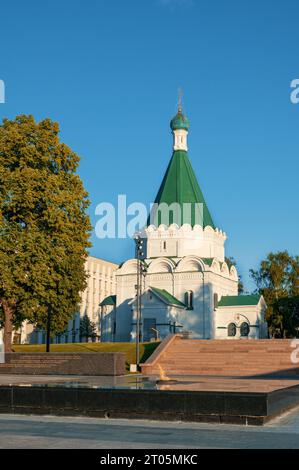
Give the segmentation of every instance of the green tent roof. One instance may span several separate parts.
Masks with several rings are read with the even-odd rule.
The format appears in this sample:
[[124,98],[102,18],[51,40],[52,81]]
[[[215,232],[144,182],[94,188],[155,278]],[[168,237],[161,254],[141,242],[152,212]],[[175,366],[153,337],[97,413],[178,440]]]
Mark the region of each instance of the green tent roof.
[[174,297],[174,296],[164,289],[160,289],[155,287],[150,287],[151,290],[166,303],[172,305],[174,305],[186,308],[185,304],[180,301]]
[[260,302],[261,295],[257,294],[258,295],[250,295],[228,296],[222,296],[222,297],[218,304],[218,307],[235,306],[247,306],[256,305]]
[[[178,215],[174,214],[170,210],[169,224],[176,223],[180,226],[184,223],[189,223],[193,226],[197,223],[204,227],[208,225],[215,228],[214,224],[196,177],[190,162],[187,151],[181,150],[174,151],[161,185],[155,200],[155,204],[160,204],[165,203],[169,206],[173,203],[178,203],[183,218],[179,220]],[[161,217],[160,211],[155,206],[151,215],[151,220],[148,221],[148,226],[151,221],[155,226],[165,223]],[[184,203],[191,203],[191,219],[186,217],[187,213],[183,206]],[[197,207],[195,204],[202,204],[199,219],[195,217],[195,211]]]
[[116,295],[111,295],[107,297],[98,305],[102,306],[111,305],[116,305]]

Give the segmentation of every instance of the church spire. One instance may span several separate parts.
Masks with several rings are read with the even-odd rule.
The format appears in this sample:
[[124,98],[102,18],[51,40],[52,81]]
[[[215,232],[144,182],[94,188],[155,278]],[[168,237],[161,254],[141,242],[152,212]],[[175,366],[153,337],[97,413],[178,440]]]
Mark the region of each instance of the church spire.
[[[184,213],[184,204],[191,204],[191,219],[187,222],[192,226],[198,224],[204,227],[209,226],[215,228],[212,218],[193,170],[188,156],[187,147],[187,137],[189,126],[189,122],[186,116],[184,116],[180,100],[178,106],[178,111],[175,117],[171,121],[170,125],[174,136],[174,151],[155,200],[155,204],[159,207],[159,205],[165,203],[170,206],[174,203],[178,203],[181,208],[181,213]],[[160,225],[159,217],[155,208],[151,215],[151,221],[158,215],[157,223],[151,222],[155,225]],[[196,218],[195,211],[199,203],[202,210],[200,216],[201,221]],[[150,224],[150,220],[148,220],[148,225]]]
[[173,135],[174,139],[173,144],[173,148],[176,152],[176,150],[181,150],[188,151],[187,140],[188,131],[189,127],[189,122],[187,117],[183,114],[182,105],[182,91],[179,89],[178,109],[177,113],[171,121],[170,125]]

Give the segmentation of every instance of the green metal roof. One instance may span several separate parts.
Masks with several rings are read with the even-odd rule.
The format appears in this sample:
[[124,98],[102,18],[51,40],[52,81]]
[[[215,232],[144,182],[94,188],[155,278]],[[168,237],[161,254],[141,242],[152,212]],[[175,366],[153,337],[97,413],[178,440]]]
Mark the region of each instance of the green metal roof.
[[183,129],[188,130],[190,125],[189,124],[188,118],[183,114],[181,109],[179,109],[178,112],[171,121],[170,124],[170,126],[172,130]]
[[[186,208],[183,220],[178,220],[178,215],[173,214],[170,210],[169,224],[175,222],[180,226],[184,223],[190,223],[193,227],[196,222],[204,227],[208,225],[215,228],[214,224],[196,177],[190,162],[187,151],[181,150],[174,151],[161,185],[155,200],[155,204],[167,203],[169,207],[173,203],[179,203],[181,214],[183,214],[183,203],[191,203],[191,220],[186,220]],[[156,226],[163,222],[158,210],[151,215],[151,220]],[[203,204],[199,221],[195,217],[196,204]],[[156,210],[155,205],[153,210]],[[151,223],[149,219],[148,224]]]
[[182,307],[186,307],[186,305],[178,300],[174,296],[164,289],[160,289],[155,287],[150,287],[151,290],[166,303],[172,305],[174,305]]
[[205,264],[211,267],[211,266],[213,262],[214,258],[201,258]]
[[222,296],[222,297],[218,304],[218,307],[235,306],[245,306],[256,305],[260,302],[261,295],[257,294],[258,295],[250,295],[228,296]]
[[116,295],[111,295],[107,297],[98,305],[102,306],[111,305],[116,305]]

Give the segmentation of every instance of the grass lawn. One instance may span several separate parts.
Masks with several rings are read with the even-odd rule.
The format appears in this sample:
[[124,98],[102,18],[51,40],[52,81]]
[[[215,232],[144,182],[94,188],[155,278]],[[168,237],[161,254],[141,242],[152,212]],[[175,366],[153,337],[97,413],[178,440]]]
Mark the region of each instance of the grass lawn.
[[[126,353],[126,365],[128,371],[129,369],[129,365],[136,362],[136,343],[68,343],[66,344],[51,344],[51,351],[54,352],[122,352]],[[140,343],[140,362],[145,362],[147,359],[153,352],[160,343],[158,342],[150,342],[146,343]],[[45,345],[13,345],[13,350],[16,352],[45,352]]]

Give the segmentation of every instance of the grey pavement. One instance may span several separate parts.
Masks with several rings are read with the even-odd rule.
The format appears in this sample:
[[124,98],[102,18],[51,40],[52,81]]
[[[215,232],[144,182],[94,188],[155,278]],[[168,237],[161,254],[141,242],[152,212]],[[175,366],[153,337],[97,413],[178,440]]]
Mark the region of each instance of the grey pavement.
[[161,422],[145,420],[109,420],[92,418],[40,416],[0,415],[0,449],[12,449],[16,448],[27,449],[49,448],[94,449],[107,449],[120,448],[124,449],[145,448],[239,448],[247,449],[270,448],[288,449],[299,448],[299,408],[275,420],[263,427],[203,424],[175,422]]

